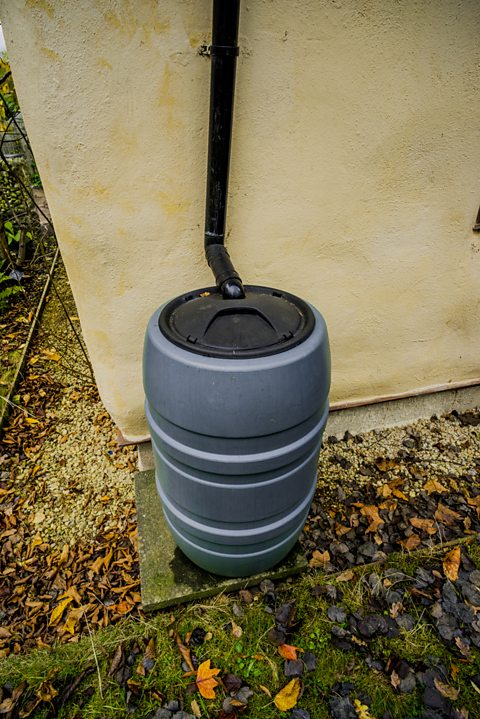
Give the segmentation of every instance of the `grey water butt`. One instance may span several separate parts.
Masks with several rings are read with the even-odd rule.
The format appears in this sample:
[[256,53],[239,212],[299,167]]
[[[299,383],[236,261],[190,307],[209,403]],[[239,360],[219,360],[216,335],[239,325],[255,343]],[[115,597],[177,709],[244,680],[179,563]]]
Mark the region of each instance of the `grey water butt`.
[[289,554],[303,527],[315,489],[318,456],[328,413],[328,395],[330,384],[330,355],[326,324],[318,311],[302,299],[282,290],[243,284],[224,246],[226,209],[239,13],[239,0],[226,3],[214,0],[211,55],[211,89],[205,244],[206,257],[216,279],[216,286],[191,291],[166,303],[154,313],[148,325],[144,350],[144,380],[147,418],[151,432],[157,487],[166,521],[179,548],[200,567],[215,574],[233,577],[247,576],[271,568]]

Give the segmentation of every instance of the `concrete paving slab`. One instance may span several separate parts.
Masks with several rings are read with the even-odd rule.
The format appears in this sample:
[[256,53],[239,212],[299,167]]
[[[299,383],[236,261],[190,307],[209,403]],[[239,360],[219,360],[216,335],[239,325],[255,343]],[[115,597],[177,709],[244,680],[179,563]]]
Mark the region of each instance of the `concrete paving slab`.
[[271,570],[246,578],[227,578],[209,574],[192,563],[175,544],[164,518],[160,500],[156,489],[154,471],[150,470],[136,473],[135,478],[135,486],[138,528],[142,607],[146,612],[161,608],[255,585],[267,578],[274,580],[283,578],[304,571],[307,567],[307,562],[299,545],[295,547],[285,560]]

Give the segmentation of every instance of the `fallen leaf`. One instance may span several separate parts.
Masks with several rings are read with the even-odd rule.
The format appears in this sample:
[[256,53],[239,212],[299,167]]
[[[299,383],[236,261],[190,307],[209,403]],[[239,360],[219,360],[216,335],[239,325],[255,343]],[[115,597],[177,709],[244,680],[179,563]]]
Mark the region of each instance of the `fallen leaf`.
[[451,675],[453,680],[457,680],[456,679],[460,670],[460,668],[458,665],[454,664],[452,664],[450,670]]
[[354,701],[354,707],[358,717],[358,719],[376,719],[372,714],[370,714],[369,707],[361,702],[359,699],[355,698]]
[[268,688],[263,685],[259,685],[259,688],[270,698],[272,697],[271,693]]
[[68,605],[73,599],[72,597],[67,597],[60,602],[53,610],[51,614],[49,622],[49,626],[54,626],[58,623],[62,616],[65,610]]
[[436,527],[433,519],[428,519],[416,517],[413,517],[408,520],[412,526],[425,532],[431,535],[437,533],[437,527]]
[[476,508],[478,517],[480,518],[480,495],[478,495],[474,497],[468,497],[467,500],[468,505],[472,507]]
[[196,683],[201,695],[207,699],[215,699],[215,688],[219,683],[214,677],[220,673],[220,669],[217,668],[213,669],[210,666],[210,658],[200,664],[197,671],[196,678]]
[[192,700],[191,705],[192,714],[197,718],[195,719],[201,719],[201,711],[197,701],[196,700]]
[[434,680],[434,684],[436,688],[443,697],[450,699],[454,701],[459,697],[459,691],[447,684],[442,682],[435,677]]
[[399,687],[400,683],[400,678],[398,674],[393,669],[391,676],[391,682],[392,686],[396,689]]
[[191,672],[195,673],[195,669],[192,662],[190,651],[182,642],[177,632],[175,635],[175,640],[178,648],[183,658]]
[[382,472],[390,471],[395,468],[397,464],[396,460],[394,460],[382,457],[378,457],[375,462],[376,467]]
[[340,574],[336,577],[336,581],[341,582],[347,582],[353,579],[354,577],[354,573],[351,569],[347,569]]
[[56,351],[55,347],[51,349],[47,349],[41,350],[41,353],[49,360],[58,362],[60,359],[60,354]]
[[108,672],[108,676],[113,676],[122,663],[123,655],[123,648],[121,644],[119,644],[116,650],[114,655]]
[[407,539],[399,540],[399,544],[400,544],[408,551],[412,551],[416,549],[421,543],[421,539],[417,534],[413,533]]
[[293,708],[296,704],[299,698],[302,688],[302,681],[297,677],[289,682],[274,698],[275,706],[281,711],[287,711]]
[[242,636],[243,632],[242,628],[232,620],[231,623],[232,630],[232,634],[235,638],[239,638]]
[[335,524],[335,532],[338,538],[350,532],[351,531],[351,527],[343,525],[337,522]]
[[456,636],[454,640],[456,645],[460,652],[465,658],[470,659],[471,657],[470,647],[466,643],[460,636]]
[[423,488],[429,495],[436,492],[439,493],[445,493],[449,491],[445,488],[437,479],[433,478],[427,481],[423,486]]
[[330,560],[330,554],[327,549],[325,552],[321,552],[318,550],[313,550],[312,557],[309,562],[309,566],[312,568],[324,567]]
[[290,645],[286,644],[278,645],[278,652],[284,659],[289,660],[295,660],[298,658],[297,651],[297,647]]
[[378,507],[374,505],[365,505],[360,509],[360,513],[367,518],[370,523],[366,530],[366,533],[372,533],[376,532],[379,527],[384,524],[384,520],[380,517]]
[[459,545],[446,554],[443,560],[443,568],[445,576],[451,581],[454,582],[457,580],[459,571],[461,556],[461,551]]
[[461,515],[457,512],[453,510],[439,502],[436,510],[434,514],[435,519],[438,521],[448,525],[453,525],[457,520],[461,519]]

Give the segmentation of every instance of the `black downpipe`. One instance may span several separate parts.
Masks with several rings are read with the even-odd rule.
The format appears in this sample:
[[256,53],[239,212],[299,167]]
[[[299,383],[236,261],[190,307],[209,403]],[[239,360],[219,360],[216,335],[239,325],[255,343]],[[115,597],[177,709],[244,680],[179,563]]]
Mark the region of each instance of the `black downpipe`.
[[214,0],[212,26],[210,109],[205,228],[205,252],[208,263],[213,272],[217,285],[226,299],[242,299],[245,295],[241,279],[235,269],[224,244],[232,126],[235,82],[236,61],[239,50],[237,45],[238,33],[240,0]]

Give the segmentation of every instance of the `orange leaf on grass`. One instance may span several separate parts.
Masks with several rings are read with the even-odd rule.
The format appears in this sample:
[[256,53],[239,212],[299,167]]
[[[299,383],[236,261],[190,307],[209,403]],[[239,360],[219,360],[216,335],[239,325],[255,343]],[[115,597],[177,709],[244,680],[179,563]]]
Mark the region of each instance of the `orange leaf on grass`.
[[201,664],[198,668],[196,676],[196,683],[201,695],[207,699],[215,699],[215,688],[219,683],[214,677],[220,673],[220,669],[217,668],[213,669],[210,666],[210,658]]
[[289,660],[295,660],[298,658],[297,651],[297,647],[290,645],[286,644],[278,645],[278,651],[282,658]]

